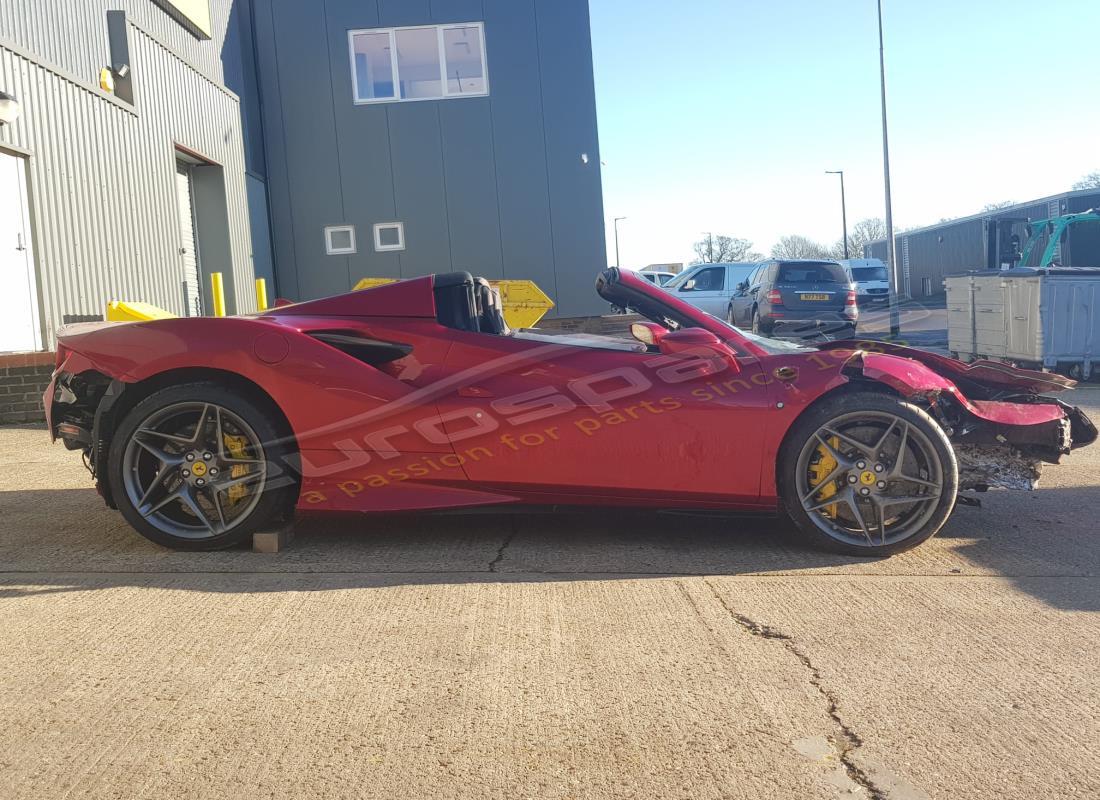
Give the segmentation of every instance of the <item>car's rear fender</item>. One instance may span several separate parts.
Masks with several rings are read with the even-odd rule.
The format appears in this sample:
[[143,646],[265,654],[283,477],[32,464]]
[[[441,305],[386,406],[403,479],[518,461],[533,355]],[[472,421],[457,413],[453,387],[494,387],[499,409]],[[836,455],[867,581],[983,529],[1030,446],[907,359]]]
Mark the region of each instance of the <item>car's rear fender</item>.
[[110,508],[115,508],[112,486],[106,479],[106,466],[118,424],[134,406],[157,391],[175,385],[200,382],[210,382],[230,388],[266,408],[279,430],[284,432],[294,451],[292,428],[278,404],[260,385],[238,374],[209,367],[194,367],[171,369],[153,375],[145,380],[130,382],[111,377],[98,369],[93,361],[77,353],[69,353],[57,370],[44,399],[51,439],[61,438],[69,449],[85,449],[89,470],[96,479],[98,491]]

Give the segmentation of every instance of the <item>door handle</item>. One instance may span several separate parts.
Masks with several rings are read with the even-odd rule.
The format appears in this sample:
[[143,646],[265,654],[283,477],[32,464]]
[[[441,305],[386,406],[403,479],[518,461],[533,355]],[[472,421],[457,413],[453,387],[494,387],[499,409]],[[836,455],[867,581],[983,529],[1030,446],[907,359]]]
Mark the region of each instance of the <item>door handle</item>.
[[473,386],[466,386],[458,389],[457,394],[462,397],[475,398],[490,398],[494,396],[493,393],[481,387]]

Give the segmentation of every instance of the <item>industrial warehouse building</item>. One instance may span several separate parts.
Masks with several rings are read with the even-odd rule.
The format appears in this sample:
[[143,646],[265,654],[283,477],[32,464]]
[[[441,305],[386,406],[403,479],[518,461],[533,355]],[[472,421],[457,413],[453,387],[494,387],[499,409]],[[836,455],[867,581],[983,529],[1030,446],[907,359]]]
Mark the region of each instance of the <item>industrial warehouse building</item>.
[[409,277],[464,269],[489,278],[532,279],[553,298],[562,317],[598,313],[603,307],[593,289],[595,274],[606,265],[600,168],[587,0],[272,0],[255,6],[255,41],[263,111],[277,279],[280,293],[303,299],[346,291],[363,277]]
[[148,0],[4,0],[0,5],[0,89],[17,99],[21,116],[0,128],[0,274],[4,287],[0,308],[0,352],[51,348],[54,331],[64,323],[101,318],[110,299],[144,300],[178,314],[198,314],[209,308],[207,274],[222,272],[230,310],[254,309],[253,246],[246,175],[250,164],[263,164],[254,151],[246,161],[240,94],[245,50],[241,37],[241,16],[224,3],[213,3],[193,20]]
[[268,278],[269,294],[304,300],[347,290],[363,277],[410,277],[439,271],[468,270],[493,278],[533,278],[557,303],[563,317],[597,312],[592,278],[605,264],[601,184],[587,0],[4,0],[0,5],[0,90],[15,98],[21,115],[0,132],[0,352],[49,350],[57,326],[101,317],[109,299],[144,301],[184,316],[211,312],[210,274],[222,273],[229,313],[255,310],[254,277]]
[[[942,294],[944,277],[973,270],[995,270],[1009,265],[1034,266],[1046,246],[1033,248],[1030,264],[1018,264],[1018,256],[1026,244],[1026,222],[1100,208],[1100,189],[1069,192],[900,233],[895,239],[901,295],[916,298]],[[1100,266],[1100,224],[1080,224],[1069,228],[1064,241],[1057,244],[1057,258],[1062,266]],[[886,239],[865,245],[863,257],[886,259]]]

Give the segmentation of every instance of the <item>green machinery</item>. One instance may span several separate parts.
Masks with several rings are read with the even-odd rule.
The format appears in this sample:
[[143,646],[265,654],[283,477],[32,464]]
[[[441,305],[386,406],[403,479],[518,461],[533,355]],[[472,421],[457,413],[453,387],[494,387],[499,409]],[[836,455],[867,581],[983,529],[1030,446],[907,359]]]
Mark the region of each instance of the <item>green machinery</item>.
[[1100,215],[1093,210],[1084,212],[1068,214],[1041,220],[1029,221],[1027,225],[1027,242],[1024,250],[1019,259],[1019,265],[1024,266],[1030,264],[1030,258],[1038,243],[1045,241],[1045,247],[1041,257],[1035,266],[1039,268],[1048,268],[1062,265],[1056,263],[1056,257],[1059,252],[1059,247],[1065,240],[1068,229],[1072,226],[1084,223],[1100,223]]

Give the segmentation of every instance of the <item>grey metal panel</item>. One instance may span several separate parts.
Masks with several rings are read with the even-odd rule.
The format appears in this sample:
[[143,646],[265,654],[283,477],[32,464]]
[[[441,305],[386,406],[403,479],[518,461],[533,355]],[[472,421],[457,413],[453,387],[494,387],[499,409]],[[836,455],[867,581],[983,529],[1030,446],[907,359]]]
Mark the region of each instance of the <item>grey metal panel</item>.
[[267,200],[266,183],[250,174],[246,178],[246,190],[248,202],[251,231],[252,259],[255,278],[265,278],[270,303],[274,298],[271,293],[275,291],[273,259]]
[[439,108],[443,148],[446,200],[449,216],[449,231],[452,267],[456,270],[467,271],[489,278],[503,278],[503,262],[500,243],[501,237],[495,161],[493,152],[492,122],[489,99],[479,98],[460,102],[440,103]]
[[597,131],[588,7],[588,0],[556,0],[552,3],[536,3],[543,110],[546,133],[547,160],[557,282],[557,298],[562,314],[597,313],[603,305],[593,288],[595,277],[606,265],[599,149]]
[[325,255],[322,229],[331,225],[357,224],[357,242],[361,248],[364,239],[361,221],[348,219],[344,211],[341,193],[342,177],[332,95],[328,85],[329,67],[325,20],[313,5],[292,0],[273,0],[274,36],[278,45],[275,63],[261,63],[261,70],[276,69],[284,107],[281,121],[287,181],[291,194],[294,253],[299,294],[304,297],[318,297],[347,291],[349,281],[348,257]]
[[[239,96],[240,101],[246,168],[249,173],[263,178],[266,174],[263,122],[259,99],[259,83],[254,55],[253,14],[253,0],[231,0],[230,15],[221,52],[224,80],[225,85]],[[267,216],[266,208],[262,215]]]
[[293,199],[290,189],[287,146],[283,120],[284,116],[282,89],[277,66],[278,49],[274,30],[274,10],[271,2],[264,0],[254,8],[253,20],[259,89],[263,100],[261,106],[264,134],[269,213],[271,222],[274,265],[276,280],[275,290],[279,296],[291,298],[305,298],[300,286],[296,257],[296,245],[293,223]]
[[[261,90],[273,239],[281,295],[304,299],[346,289],[362,277],[399,277],[460,268],[506,278],[531,278],[559,302],[558,314],[581,314],[603,310],[592,288],[594,273],[604,265],[602,206],[587,10],[583,0],[562,3],[530,0],[325,0],[324,4],[269,0],[255,5],[255,39]],[[350,29],[459,22],[484,21],[490,93],[488,97],[355,105],[353,98],[347,33]],[[350,256],[323,256],[322,226],[349,223],[356,227],[358,252]],[[405,223],[406,250],[397,254],[373,252],[372,225],[395,220]],[[551,91],[547,113],[543,113],[544,81],[563,84]],[[551,182],[560,225],[552,217]],[[540,37],[536,8],[547,29]],[[547,162],[548,141],[555,155],[553,166]],[[562,276],[570,285],[559,298]]]
[[395,27],[427,24],[431,21],[430,0],[376,0],[381,27]]
[[58,65],[89,81],[96,80],[100,68],[107,64],[109,51],[105,19],[107,10],[124,10],[127,17],[161,41],[185,63],[216,82],[222,83],[222,47],[233,3],[226,0],[214,0],[211,4],[212,40],[198,39],[150,0],[3,0],[0,4],[0,38],[7,38],[27,48],[51,63]]
[[[195,61],[213,69],[219,62],[220,41],[198,42],[175,23],[163,41],[155,31],[159,23],[131,24],[130,41],[136,102],[134,108],[100,92],[93,80],[108,56],[105,5],[73,2],[31,3],[13,0],[0,6],[1,36],[17,39],[10,48],[0,43],[0,85],[20,98],[24,112],[17,124],[0,128],[0,142],[29,152],[29,181],[44,324],[51,346],[53,332],[65,319],[98,317],[110,299],[143,300],[177,313],[183,312],[181,245],[176,206],[174,144],[185,146],[221,165],[225,174],[231,274],[226,283],[239,289],[234,305],[242,311],[253,309],[251,253],[238,98],[177,54],[187,49]],[[145,2],[134,4],[139,21],[164,12]],[[184,43],[178,32],[193,40]]]
[[554,299],[558,295],[552,238],[544,126],[537,59],[531,57],[538,47],[533,0],[484,0],[485,26],[491,105],[504,279],[532,279]]
[[439,103],[431,102],[392,104],[388,110],[396,217],[404,223],[406,250],[400,253],[401,278],[450,271],[452,267],[449,243],[448,213],[444,182],[441,134],[439,120]]
[[377,3],[358,0],[327,0],[326,8],[329,48],[329,67],[335,120],[338,131],[338,152],[342,177],[341,190],[345,216],[358,227],[358,252],[348,257],[349,289],[363,277],[397,277],[401,275],[401,255],[397,252],[374,252],[372,234],[374,223],[396,220],[388,118],[389,106],[384,104],[354,105],[346,31],[353,29],[379,27]]
[[984,267],[983,228],[981,220],[971,220],[953,225],[946,225],[935,230],[903,234],[908,241],[910,285],[914,294],[919,296],[925,278],[931,278],[933,293],[941,292],[943,280],[947,275]]
[[482,0],[430,0],[430,21],[435,24],[443,24],[451,22],[469,22],[482,20],[484,11]]

